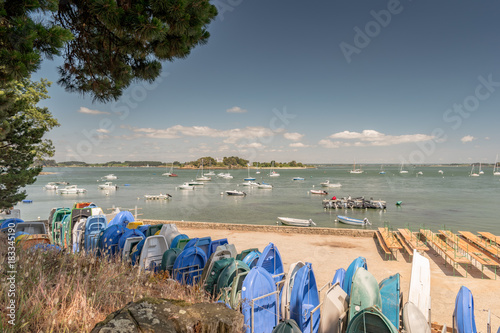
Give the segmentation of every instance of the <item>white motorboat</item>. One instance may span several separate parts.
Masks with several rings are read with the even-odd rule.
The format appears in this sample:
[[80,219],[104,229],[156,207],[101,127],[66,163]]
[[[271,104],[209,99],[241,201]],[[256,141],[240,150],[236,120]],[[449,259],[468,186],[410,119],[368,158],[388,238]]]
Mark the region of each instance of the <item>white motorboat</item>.
[[185,190],[194,190],[195,185],[190,185],[189,183],[185,183],[177,187],[178,189]]
[[119,187],[116,185],[112,184],[112,182],[106,182],[106,183],[98,185],[98,188],[101,190],[115,190]]
[[329,182],[331,181],[327,180],[326,181],[319,184],[323,187],[336,188],[338,188],[342,186],[340,183],[331,183]]
[[291,180],[298,181],[302,181],[306,179],[302,177],[301,177],[295,177]]
[[271,184],[263,183],[264,184],[259,184],[258,187],[260,189],[273,189],[273,186]]
[[304,219],[300,219],[284,217],[278,217],[279,222],[281,222],[281,224],[291,226],[306,226],[317,225],[310,219],[308,220]]
[[259,186],[260,184],[260,183],[252,181],[247,181],[240,184],[243,186]]
[[69,185],[62,189],[60,189],[59,188],[58,193],[63,194],[77,194],[84,193],[88,190],[82,188],[78,188],[77,185]]
[[439,170],[438,173],[443,174],[444,173],[443,170]]
[[113,174],[108,174],[110,175],[107,175],[101,178],[108,180],[115,180],[119,178],[117,176]]
[[246,193],[242,191],[232,190],[228,191],[225,191],[226,194],[232,196],[246,196]]
[[53,182],[51,182],[47,184],[44,186],[45,191],[46,190],[57,190],[58,188],[58,186]]
[[168,194],[164,194],[160,193],[159,195],[144,195],[145,199],[148,200],[167,200],[172,198],[172,196]]
[[310,190],[309,192],[312,194],[327,195],[328,195],[328,192],[323,190]]
[[202,186],[205,184],[202,182],[196,181],[192,180],[192,181],[186,183],[190,186]]

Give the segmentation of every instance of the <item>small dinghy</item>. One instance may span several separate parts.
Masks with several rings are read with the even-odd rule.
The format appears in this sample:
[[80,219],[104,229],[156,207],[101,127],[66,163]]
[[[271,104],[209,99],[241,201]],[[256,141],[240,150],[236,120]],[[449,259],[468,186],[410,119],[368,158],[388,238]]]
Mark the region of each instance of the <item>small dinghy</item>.
[[228,191],[225,191],[226,194],[230,196],[246,196],[246,193],[242,191],[232,190]]
[[328,192],[323,190],[310,190],[311,195],[312,194],[327,195],[328,195]]
[[344,332],[347,321],[347,316],[348,306],[347,299],[348,297],[346,293],[338,282],[332,285],[328,290],[322,304],[321,315],[320,333],[339,333]]
[[306,226],[317,225],[310,219],[308,220],[304,219],[300,219],[284,217],[278,217],[279,222],[281,222],[281,224],[291,226],[298,226],[302,227]]
[[371,225],[371,224],[367,218],[362,219],[364,220],[349,217],[345,216],[337,215],[338,222],[346,224],[360,226],[364,226],[368,224]]
[[409,301],[404,305],[402,313],[403,313],[402,320],[403,326],[405,331],[409,333],[431,333],[431,330],[427,321],[424,315],[416,305],[410,301]]

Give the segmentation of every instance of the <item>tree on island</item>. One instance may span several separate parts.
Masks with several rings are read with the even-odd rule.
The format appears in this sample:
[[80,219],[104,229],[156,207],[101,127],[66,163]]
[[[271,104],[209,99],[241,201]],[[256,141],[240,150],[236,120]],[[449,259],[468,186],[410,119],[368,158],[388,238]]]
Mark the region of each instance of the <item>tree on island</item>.
[[160,75],[162,62],[186,57],[194,46],[206,43],[209,37],[206,27],[217,14],[217,9],[206,0],[67,0],[63,1],[49,0],[5,0],[0,3],[0,209],[9,208],[27,196],[18,189],[34,182],[42,168],[33,166],[34,159],[53,155],[54,149],[50,142],[42,140],[43,134],[58,124],[47,109],[40,109],[36,115],[28,113],[25,104],[30,104],[30,97],[18,98],[25,93],[38,94],[39,99],[49,97],[43,96],[42,90],[24,91],[18,86],[29,87],[50,84],[30,82],[30,75],[38,70],[44,57],[50,59],[55,56],[61,56],[64,63],[59,69],[60,78],[58,82],[68,91],[92,96],[94,100],[105,102],[118,99],[124,90],[134,81],[152,82]]

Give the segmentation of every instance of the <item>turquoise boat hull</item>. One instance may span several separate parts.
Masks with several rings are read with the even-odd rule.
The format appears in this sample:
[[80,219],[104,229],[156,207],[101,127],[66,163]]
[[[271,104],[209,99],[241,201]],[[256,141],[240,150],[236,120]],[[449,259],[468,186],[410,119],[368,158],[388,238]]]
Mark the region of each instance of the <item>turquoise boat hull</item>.
[[387,278],[380,282],[379,286],[380,292],[382,299],[382,312],[391,322],[398,329],[400,325],[400,300],[401,302],[400,293],[400,277],[399,273],[398,273]]
[[398,333],[398,329],[395,328],[387,317],[376,307],[371,307],[362,310],[355,315],[350,321],[347,328],[346,333]]

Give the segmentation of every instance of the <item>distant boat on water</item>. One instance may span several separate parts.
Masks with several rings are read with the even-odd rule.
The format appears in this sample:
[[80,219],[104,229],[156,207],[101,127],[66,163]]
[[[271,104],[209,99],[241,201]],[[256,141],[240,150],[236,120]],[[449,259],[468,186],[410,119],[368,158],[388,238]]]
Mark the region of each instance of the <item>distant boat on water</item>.
[[403,174],[407,174],[408,172],[408,171],[404,169],[404,162],[401,163],[400,172],[398,173]]
[[363,170],[360,168],[356,168],[356,162],[354,162],[353,167],[352,171],[351,169],[350,172],[352,174],[359,174],[363,173]]
[[293,226],[297,226],[302,227],[306,226],[317,225],[310,219],[308,220],[304,219],[300,219],[284,217],[278,217],[277,219],[284,225]]
[[474,172],[474,164],[472,164],[472,166],[469,176],[472,177],[477,177],[481,176],[479,174]]
[[498,162],[498,154],[497,154],[493,170],[493,175],[498,176],[500,176],[500,171],[499,171],[497,166]]
[[383,165],[381,165],[379,174],[386,174],[386,173],[383,169]]

